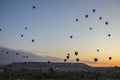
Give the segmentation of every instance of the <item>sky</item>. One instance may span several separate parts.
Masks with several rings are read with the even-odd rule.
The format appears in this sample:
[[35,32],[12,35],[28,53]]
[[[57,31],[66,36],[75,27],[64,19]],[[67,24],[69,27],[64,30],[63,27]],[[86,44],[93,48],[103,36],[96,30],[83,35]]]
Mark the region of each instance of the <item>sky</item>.
[[[119,17],[120,11],[120,0],[0,0],[0,30],[1,28],[0,35],[0,47],[14,50],[30,52],[31,53],[38,56],[49,56],[62,59],[65,59],[67,54],[70,53],[70,60],[67,61],[69,62],[73,62],[78,58],[79,58],[81,62],[89,62],[92,66],[104,66],[102,65],[116,66],[114,65],[120,66],[120,26],[119,28],[120,22],[120,15]],[[76,50],[79,54],[75,57],[74,53]],[[94,58],[98,58],[98,62],[96,63],[94,62]],[[108,25],[104,25],[106,21],[108,21]],[[112,60],[109,60],[108,57],[112,57]],[[88,18],[85,18],[85,15],[88,15]],[[99,20],[99,17],[102,17],[102,20]],[[95,9],[96,11],[94,12],[91,10]],[[88,29],[92,26],[92,30]],[[111,34],[110,38],[107,34]],[[30,40],[34,39],[35,41],[33,42]],[[35,6],[35,9],[33,9],[33,6]],[[25,30],[25,27],[27,27],[27,30]],[[21,34],[23,34],[23,37],[21,37]],[[70,36],[74,36],[71,39]],[[99,52],[97,52],[97,49],[99,49]],[[75,20],[78,19],[78,21]]]

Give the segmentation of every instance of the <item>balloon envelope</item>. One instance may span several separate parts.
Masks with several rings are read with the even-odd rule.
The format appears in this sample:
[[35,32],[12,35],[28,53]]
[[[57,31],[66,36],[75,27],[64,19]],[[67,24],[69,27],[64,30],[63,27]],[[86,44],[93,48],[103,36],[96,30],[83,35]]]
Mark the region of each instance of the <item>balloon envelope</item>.
[[99,60],[96,58],[94,58],[94,61],[97,62]]
[[78,54],[77,50],[75,53],[76,57]]

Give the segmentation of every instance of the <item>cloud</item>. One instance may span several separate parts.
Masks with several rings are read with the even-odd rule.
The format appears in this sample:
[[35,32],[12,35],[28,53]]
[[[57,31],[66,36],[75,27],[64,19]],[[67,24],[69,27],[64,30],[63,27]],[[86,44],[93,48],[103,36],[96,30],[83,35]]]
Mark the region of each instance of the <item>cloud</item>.
[[[36,62],[44,62],[48,61],[55,62],[59,62],[64,61],[62,59],[54,57],[49,56],[35,55],[34,53],[25,51],[23,50],[15,50],[7,48],[1,47],[0,48],[0,63],[3,64],[8,64],[14,62],[23,62],[27,61]],[[28,58],[24,58],[23,56],[28,56]],[[16,53],[19,53],[19,55],[16,55]],[[5,53],[8,51],[8,54]]]
[[53,52],[45,51],[44,51],[32,50],[33,54],[35,51],[35,53],[46,54],[51,54]]

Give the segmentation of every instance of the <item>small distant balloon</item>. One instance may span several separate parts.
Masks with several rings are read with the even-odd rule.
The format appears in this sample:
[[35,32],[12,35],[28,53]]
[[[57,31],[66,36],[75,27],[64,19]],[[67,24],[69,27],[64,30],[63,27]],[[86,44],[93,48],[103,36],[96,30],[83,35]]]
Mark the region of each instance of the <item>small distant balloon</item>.
[[88,15],[85,15],[86,18],[88,18]]
[[97,10],[93,9],[93,13],[94,12]]
[[25,56],[22,57],[25,58]]
[[102,17],[99,17],[99,20],[102,20]]
[[67,59],[69,59],[69,56],[66,56]]
[[75,20],[78,21],[78,19]]
[[91,30],[92,30],[92,27],[88,28]]
[[99,60],[96,58],[94,58],[94,61],[97,62]]
[[70,36],[70,38],[73,38],[73,36]]
[[97,52],[99,52],[99,49],[97,49]]
[[36,40],[32,39],[32,43],[33,42]]
[[33,9],[35,9],[35,6],[33,6]]
[[70,55],[68,52],[68,57]]
[[77,50],[75,53],[76,57],[78,54]]
[[16,53],[17,56],[19,53]]
[[22,37],[23,37],[22,33],[21,36]]
[[0,30],[1,31],[2,31],[1,27]]
[[77,63],[79,60],[79,58],[76,58]]
[[8,51],[5,53],[8,54]]
[[27,27],[25,27],[25,30],[27,30]]
[[64,62],[68,61],[66,60],[68,59],[64,59]]
[[111,58],[113,57],[109,57],[109,60],[113,59]]
[[48,64],[50,64],[50,61],[48,61]]
[[111,34],[108,34],[108,37],[111,37]]
[[25,57],[28,58],[28,56]]
[[106,20],[105,24],[108,25],[108,22]]

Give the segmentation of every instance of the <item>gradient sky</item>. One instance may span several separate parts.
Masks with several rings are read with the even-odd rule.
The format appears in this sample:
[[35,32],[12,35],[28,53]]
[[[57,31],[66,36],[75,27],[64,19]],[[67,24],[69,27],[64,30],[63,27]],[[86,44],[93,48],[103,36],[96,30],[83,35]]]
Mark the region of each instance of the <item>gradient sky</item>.
[[[75,51],[78,51],[79,53],[78,57],[83,61],[88,61],[95,62],[92,60],[96,57],[99,59],[97,63],[102,63],[110,65],[116,65],[120,66],[120,14],[120,0],[0,0],[0,27],[3,31],[0,31],[0,46],[8,48],[15,50],[24,50],[32,53],[38,55],[46,56],[50,56],[64,59],[69,52],[71,55],[70,57],[72,61],[76,59],[76,57],[74,54]],[[109,55],[110,57],[111,55],[112,59],[110,62],[108,59]],[[104,25],[107,20],[109,23],[108,25]],[[34,43],[31,42],[32,39],[36,39]],[[92,12],[93,9],[96,9],[96,13]],[[88,18],[86,20],[85,15],[88,14]],[[71,34],[73,37],[71,40],[69,37]],[[77,21],[76,23],[75,19],[79,19],[78,23]],[[23,34],[24,36],[23,38],[19,35]],[[111,33],[111,37],[106,36]],[[27,26],[28,30],[23,29]],[[102,17],[102,20],[99,20],[99,17]],[[31,7],[35,6],[36,8],[34,9]],[[90,27],[94,28],[93,29],[89,30]],[[97,50],[98,49],[101,51],[97,52]]]

